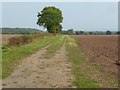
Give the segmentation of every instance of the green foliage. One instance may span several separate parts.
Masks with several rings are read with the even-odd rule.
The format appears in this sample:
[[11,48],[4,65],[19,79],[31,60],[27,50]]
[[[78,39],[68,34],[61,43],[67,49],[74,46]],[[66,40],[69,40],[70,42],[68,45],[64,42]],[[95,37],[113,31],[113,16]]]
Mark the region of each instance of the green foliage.
[[76,31],[76,35],[79,35],[79,31]]
[[103,68],[100,66],[96,64],[92,64],[91,66],[92,70],[96,71],[97,72],[103,72]]
[[120,35],[120,31],[119,31],[117,32],[115,33],[119,35]]
[[59,23],[62,23],[63,17],[62,18],[62,13],[58,8],[54,7],[45,7],[41,12],[40,14],[39,12],[37,16],[38,18],[37,24],[40,26],[42,26],[48,29],[46,30],[51,33],[57,33],[61,31],[62,27],[63,26]]
[[11,47],[8,45],[2,45],[2,52],[7,52],[7,50]]
[[84,31],[76,31],[76,35],[83,35],[84,33]]
[[70,35],[74,34],[73,29],[69,29],[68,28],[67,33]]
[[94,34],[92,33],[94,32],[89,32],[90,35]]
[[[66,30],[62,31],[62,34],[75,35],[73,34],[80,35],[106,35],[106,31],[75,31],[72,29],[67,29],[69,30],[64,31]],[[120,31],[107,31],[108,36],[109,35],[113,35],[120,34]]]
[[111,35],[112,34],[111,31],[107,31],[106,34],[107,35]]

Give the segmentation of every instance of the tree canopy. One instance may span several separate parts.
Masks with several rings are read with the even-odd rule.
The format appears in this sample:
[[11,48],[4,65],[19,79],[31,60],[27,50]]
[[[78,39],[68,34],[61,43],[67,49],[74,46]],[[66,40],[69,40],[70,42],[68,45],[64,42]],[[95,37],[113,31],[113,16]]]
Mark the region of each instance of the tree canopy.
[[58,33],[61,31],[62,27],[61,22],[62,24],[63,19],[61,10],[59,10],[59,9],[55,7],[49,6],[50,7],[46,7],[40,12],[42,13],[38,12],[37,18],[38,16],[37,24],[40,26],[42,26],[48,29],[46,30],[51,33],[55,33],[53,34]]
[[106,31],[106,35],[111,35],[112,34],[111,31]]

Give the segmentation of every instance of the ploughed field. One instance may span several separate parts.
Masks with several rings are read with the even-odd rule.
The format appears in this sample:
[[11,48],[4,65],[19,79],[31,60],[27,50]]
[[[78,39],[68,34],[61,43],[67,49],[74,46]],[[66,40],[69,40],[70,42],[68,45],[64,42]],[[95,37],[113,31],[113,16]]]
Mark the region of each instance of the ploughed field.
[[90,65],[96,64],[94,65],[99,65],[102,69],[102,70],[99,75],[98,78],[103,77],[101,78],[105,80],[108,77],[117,78],[118,76],[118,65],[119,67],[118,58],[118,36],[116,35],[72,35],[72,37],[74,37],[78,42],[79,47],[80,51],[80,52],[84,53],[87,58],[89,59],[89,63],[87,63],[88,67]]
[[96,36],[91,35],[93,36],[88,35],[90,36],[86,35],[88,36],[75,36],[76,38],[80,40],[80,44],[78,45],[80,45],[80,49],[82,50],[87,54],[94,58],[103,58],[103,59],[108,61],[109,62],[115,63],[118,59],[118,37],[114,35],[115,36],[107,36],[109,35],[103,36],[102,35]]

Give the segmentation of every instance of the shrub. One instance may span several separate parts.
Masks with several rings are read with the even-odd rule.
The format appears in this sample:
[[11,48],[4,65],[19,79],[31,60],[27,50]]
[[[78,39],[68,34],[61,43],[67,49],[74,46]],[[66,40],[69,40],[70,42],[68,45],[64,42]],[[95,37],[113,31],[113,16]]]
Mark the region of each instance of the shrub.
[[111,35],[113,33],[111,31],[107,31],[106,34],[107,35]]
[[12,46],[18,46],[27,44],[31,42],[32,42],[32,38],[29,36],[23,35],[25,36],[13,37],[8,40],[8,44]]
[[2,47],[2,51],[4,52],[8,52],[6,51],[11,47],[8,45],[3,45]]

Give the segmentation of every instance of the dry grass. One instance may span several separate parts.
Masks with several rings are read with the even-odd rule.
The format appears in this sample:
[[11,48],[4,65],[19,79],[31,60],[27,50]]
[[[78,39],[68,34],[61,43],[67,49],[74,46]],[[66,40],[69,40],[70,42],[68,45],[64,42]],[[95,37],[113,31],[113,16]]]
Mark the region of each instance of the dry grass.
[[23,35],[11,34],[3,34],[1,35],[0,36],[2,39],[0,42],[0,44],[4,44],[3,45],[8,43],[8,40],[13,37],[18,37]]

